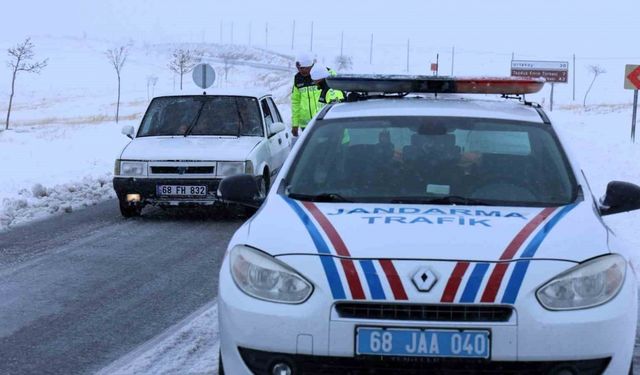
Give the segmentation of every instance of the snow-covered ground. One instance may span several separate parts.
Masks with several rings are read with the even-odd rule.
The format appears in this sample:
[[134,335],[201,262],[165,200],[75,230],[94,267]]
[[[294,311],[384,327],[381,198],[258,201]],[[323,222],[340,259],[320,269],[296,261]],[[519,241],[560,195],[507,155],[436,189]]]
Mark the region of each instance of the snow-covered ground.
[[156,374],[213,375],[217,374],[219,349],[217,307],[216,301],[212,301],[195,312],[157,337],[144,344],[124,357],[98,372],[98,375],[135,375]]

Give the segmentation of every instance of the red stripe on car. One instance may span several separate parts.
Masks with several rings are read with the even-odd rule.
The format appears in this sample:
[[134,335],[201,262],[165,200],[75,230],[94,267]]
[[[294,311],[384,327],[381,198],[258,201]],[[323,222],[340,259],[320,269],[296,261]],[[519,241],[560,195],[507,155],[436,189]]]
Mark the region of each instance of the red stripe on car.
[[379,260],[380,263],[390,285],[395,299],[398,300],[408,300],[408,298],[400,278],[391,260]]
[[441,302],[454,302],[455,297],[457,293],[463,277],[467,270],[469,266],[469,262],[458,262],[455,267],[448,281],[442,296]]
[[[526,240],[556,209],[554,206],[550,208],[545,208],[528,223],[523,228],[514,238],[507,247],[500,258],[500,260],[511,260]],[[485,302],[489,303],[494,302],[503,279],[509,266],[509,263],[498,263],[493,270],[481,299],[481,302]]]
[[[322,212],[318,208],[313,202],[301,202],[304,206],[312,215],[326,234],[335,250],[338,255],[345,257],[351,257],[351,256],[344,242],[334,227]],[[341,261],[351,294],[353,299],[358,299],[363,300],[366,298],[364,292],[360,279],[352,260],[342,258]]]

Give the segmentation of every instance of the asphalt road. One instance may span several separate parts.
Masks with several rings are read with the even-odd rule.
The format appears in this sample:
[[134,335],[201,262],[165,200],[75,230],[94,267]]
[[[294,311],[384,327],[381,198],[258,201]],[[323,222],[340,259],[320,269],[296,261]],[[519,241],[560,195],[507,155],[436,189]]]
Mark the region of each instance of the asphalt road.
[[242,224],[240,220],[204,212],[188,215],[151,209],[143,218],[126,220],[121,218],[115,201],[108,201],[90,208],[0,233],[0,374],[68,374],[91,373],[100,369],[168,328],[214,298],[217,293],[217,273],[228,241],[233,233]]
[[[121,218],[115,201],[107,201],[97,206],[0,233],[0,374],[83,374],[97,371],[159,334],[214,298],[217,292],[217,273],[228,240],[241,223],[240,219],[226,218],[207,212],[183,214],[158,210],[147,211],[144,218],[126,220]],[[640,368],[640,349],[636,343],[636,368]]]

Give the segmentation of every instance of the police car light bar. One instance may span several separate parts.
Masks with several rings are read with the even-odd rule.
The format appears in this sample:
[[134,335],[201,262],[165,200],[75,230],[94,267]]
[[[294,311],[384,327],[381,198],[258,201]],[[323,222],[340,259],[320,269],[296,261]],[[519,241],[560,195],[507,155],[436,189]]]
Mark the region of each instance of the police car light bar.
[[518,95],[537,93],[544,87],[545,79],[536,79],[516,77],[488,77],[468,78],[400,75],[339,75],[333,77],[329,77],[325,80],[330,88],[347,92],[366,93],[404,94],[409,93],[446,93],[469,94],[487,94]]

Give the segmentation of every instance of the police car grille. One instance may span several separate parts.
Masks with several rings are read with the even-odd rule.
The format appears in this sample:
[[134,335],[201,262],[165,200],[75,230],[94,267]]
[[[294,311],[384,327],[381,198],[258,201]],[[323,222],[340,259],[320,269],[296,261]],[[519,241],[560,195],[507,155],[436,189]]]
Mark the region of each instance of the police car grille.
[[151,169],[152,174],[214,174],[214,166],[209,166],[193,167],[195,166],[187,167],[163,166],[152,166]]
[[585,375],[600,375],[607,367],[612,358],[565,361],[521,361],[515,362],[482,360],[476,359],[387,357],[379,356],[336,357],[286,354],[254,350],[240,347],[239,351],[243,360],[254,375],[273,375],[273,366],[278,363],[286,363],[293,369],[292,375],[419,375],[425,374],[434,375],[473,375],[484,374],[517,375],[552,375],[565,373],[560,370],[567,370],[571,373]]
[[503,306],[464,305],[430,304],[400,304],[378,303],[338,303],[336,306],[336,311],[341,318],[376,320],[398,320],[431,321],[484,322],[505,322],[509,320],[513,312],[512,308]]

